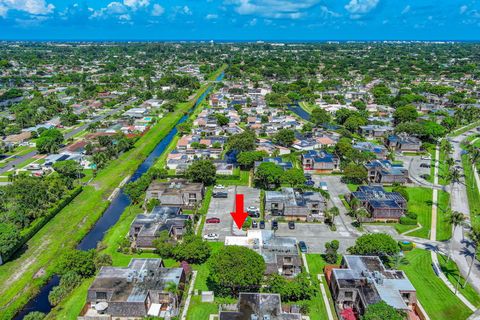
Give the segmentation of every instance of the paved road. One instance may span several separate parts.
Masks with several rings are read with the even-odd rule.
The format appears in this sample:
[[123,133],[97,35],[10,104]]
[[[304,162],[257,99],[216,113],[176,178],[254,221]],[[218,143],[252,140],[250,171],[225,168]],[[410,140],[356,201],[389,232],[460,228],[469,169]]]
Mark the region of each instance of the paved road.
[[[453,258],[459,267],[463,276],[466,277],[474,255],[474,247],[467,237],[468,229],[461,227],[457,227],[452,239]],[[465,183],[465,182],[462,176],[460,183],[457,183],[451,187],[451,206],[452,210],[461,212],[470,217],[470,213]],[[461,160],[461,150],[460,143],[468,136],[479,132],[474,129],[452,139],[453,150],[453,156],[454,160]],[[475,260],[469,282],[479,293],[480,291],[480,263]]]
[[[33,151],[11,161],[5,166],[0,168],[0,175],[10,170],[20,164],[37,155],[37,151]],[[136,101],[136,99],[132,99],[121,104],[116,108],[109,111],[92,119],[91,123],[92,122],[96,122],[101,121],[117,112],[122,110],[128,105]],[[84,130],[88,127],[89,123],[86,123],[65,134],[64,135],[65,140],[69,139],[80,132]]]

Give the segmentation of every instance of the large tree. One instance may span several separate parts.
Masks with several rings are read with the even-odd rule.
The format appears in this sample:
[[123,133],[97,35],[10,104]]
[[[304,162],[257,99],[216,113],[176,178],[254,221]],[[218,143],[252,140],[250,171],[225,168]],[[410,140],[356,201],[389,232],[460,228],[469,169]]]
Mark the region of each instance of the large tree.
[[292,187],[301,186],[306,182],[306,179],[302,170],[300,169],[294,168],[288,170],[283,173],[282,180],[283,182],[288,184]]
[[295,140],[295,134],[293,130],[287,129],[280,129],[273,137],[273,141],[277,144],[284,147],[290,147],[293,143]]
[[190,165],[186,171],[186,177],[190,180],[196,182],[201,182],[207,185],[211,185],[215,183],[216,179],[216,169],[214,165],[211,160],[197,160]]
[[236,296],[241,292],[256,292],[260,289],[266,267],[263,257],[254,251],[248,248],[239,246],[226,246],[211,256],[208,263],[210,270],[207,282],[210,288],[219,296]]
[[311,120],[314,124],[318,126],[323,124],[328,123],[331,121],[331,117],[329,113],[325,110],[320,108],[316,108],[312,110],[311,115]]
[[418,113],[416,107],[412,105],[406,105],[397,108],[394,113],[393,116],[395,123],[397,124],[405,122],[414,121],[418,118]]
[[268,153],[264,151],[244,151],[237,155],[237,160],[238,164],[247,169],[252,168],[255,162],[256,161],[261,161],[263,158],[268,156]]
[[356,241],[354,246],[348,248],[349,254],[362,255],[377,255],[382,256],[386,255],[391,256],[399,252],[400,250],[398,244],[390,235],[382,233],[373,233],[371,234],[366,234],[359,237]]
[[242,133],[233,135],[228,139],[227,144],[228,149],[238,151],[236,152],[252,151],[255,149],[256,143],[256,136],[254,132],[248,130]]
[[282,177],[284,173],[283,169],[275,163],[269,162],[265,162],[260,164],[256,170],[255,175],[255,183],[259,186],[265,189],[269,189],[271,187],[275,187],[280,185]]
[[37,140],[36,144],[37,150],[41,153],[54,153],[58,151],[63,141],[63,134],[59,130],[54,128],[55,129],[49,129],[42,132]]

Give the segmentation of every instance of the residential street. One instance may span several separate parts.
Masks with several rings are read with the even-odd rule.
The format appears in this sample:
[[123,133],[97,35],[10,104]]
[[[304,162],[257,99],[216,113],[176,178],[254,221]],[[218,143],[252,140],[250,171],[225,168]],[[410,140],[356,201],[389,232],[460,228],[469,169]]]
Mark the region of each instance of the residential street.
[[[116,108],[108,111],[103,114],[96,117],[90,122],[84,124],[65,134],[64,135],[64,139],[67,140],[82,131],[86,129],[91,122],[96,122],[101,121],[106,118],[124,109],[128,105],[136,101],[136,99],[132,99],[128,101],[121,104]],[[32,151],[11,161],[5,166],[0,168],[0,175],[10,170],[20,164],[37,155],[37,151]]]

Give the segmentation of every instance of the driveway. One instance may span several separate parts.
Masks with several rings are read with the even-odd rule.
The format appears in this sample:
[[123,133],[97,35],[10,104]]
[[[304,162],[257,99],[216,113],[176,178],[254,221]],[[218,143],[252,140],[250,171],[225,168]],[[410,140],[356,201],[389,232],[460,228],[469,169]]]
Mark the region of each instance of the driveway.
[[359,233],[352,225],[353,219],[349,216],[347,216],[347,210],[344,205],[340,197],[350,192],[350,191],[345,183],[341,182],[341,175],[313,175],[312,179],[317,186],[321,182],[326,182],[330,198],[329,208],[335,206],[339,208],[340,214],[335,220],[335,224],[337,229],[337,233],[341,236],[347,236],[358,235]]

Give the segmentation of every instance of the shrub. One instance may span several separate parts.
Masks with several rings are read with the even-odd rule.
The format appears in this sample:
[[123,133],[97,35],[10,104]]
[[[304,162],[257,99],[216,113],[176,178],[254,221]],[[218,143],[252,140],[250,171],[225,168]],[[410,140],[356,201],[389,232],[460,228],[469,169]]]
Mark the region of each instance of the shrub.
[[417,220],[415,219],[413,219],[407,216],[404,216],[400,218],[400,224],[405,225],[417,225]]
[[409,251],[413,250],[414,246],[412,242],[404,243],[403,241],[399,241],[399,245],[401,250],[404,251]]

